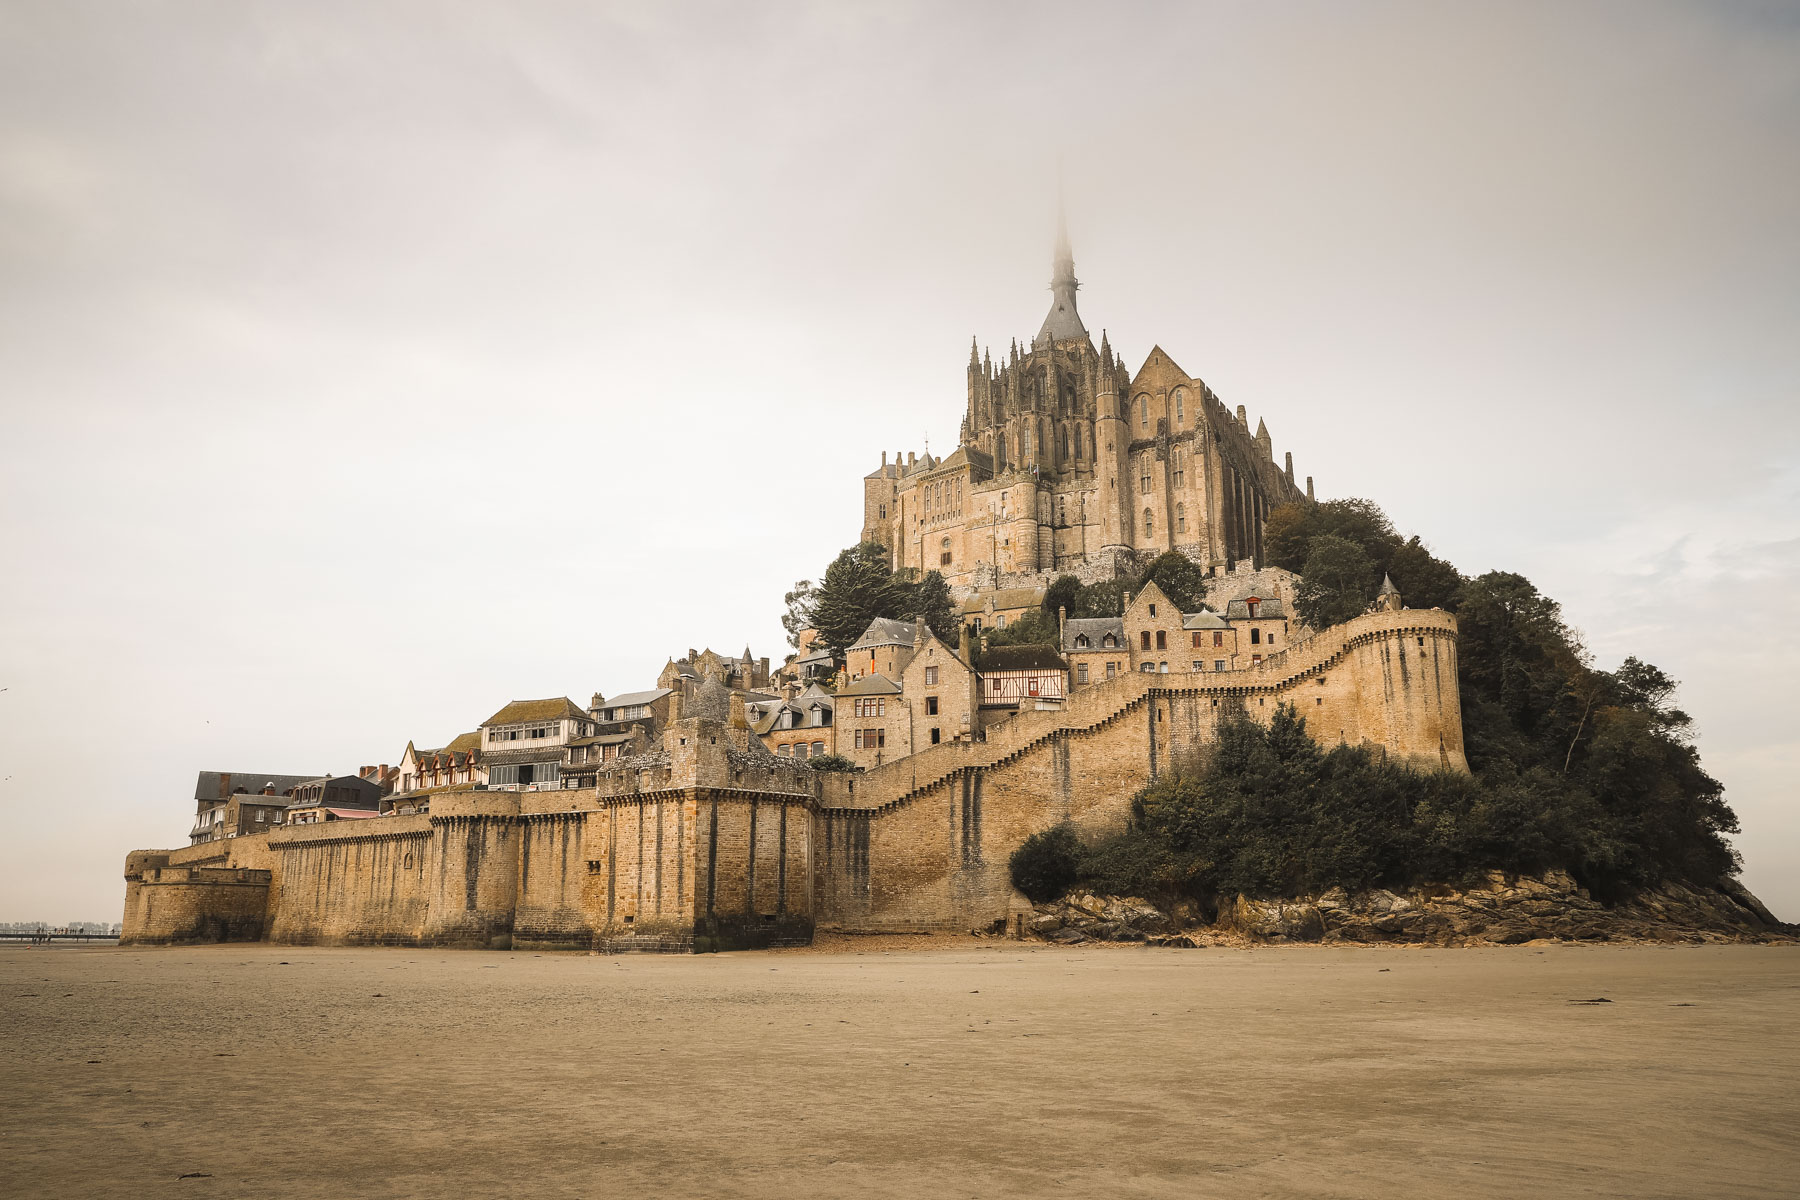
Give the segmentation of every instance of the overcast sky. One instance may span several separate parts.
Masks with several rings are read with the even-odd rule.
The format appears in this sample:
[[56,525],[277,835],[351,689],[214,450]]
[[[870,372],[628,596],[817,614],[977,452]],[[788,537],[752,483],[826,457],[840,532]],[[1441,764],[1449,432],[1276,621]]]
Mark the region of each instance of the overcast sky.
[[510,699],[638,690],[689,646],[781,656],[780,594],[858,535],[861,477],[887,451],[954,448],[971,334],[999,351],[1043,320],[1060,161],[1085,318],[1137,367],[1154,344],[1268,428],[1324,496],[1369,496],[1465,571],[1519,570],[1560,601],[1603,667],[1633,652],[1679,677],[1705,759],[1743,819],[1747,883],[1783,916],[1800,920],[1800,737],[1793,692],[1800,673],[1800,8],[1768,5],[1044,5],[142,4],[7,1],[0,10],[0,920],[119,919],[125,851],[186,844],[197,770],[341,774],[468,731]]

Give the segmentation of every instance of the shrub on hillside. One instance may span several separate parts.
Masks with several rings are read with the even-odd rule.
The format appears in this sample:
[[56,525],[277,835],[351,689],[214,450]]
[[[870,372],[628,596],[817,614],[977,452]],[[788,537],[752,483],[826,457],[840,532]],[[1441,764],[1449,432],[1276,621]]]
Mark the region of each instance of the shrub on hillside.
[[1010,858],[1009,865],[1013,885],[1035,903],[1043,903],[1060,898],[1076,881],[1083,848],[1071,824],[1065,822],[1028,837]]

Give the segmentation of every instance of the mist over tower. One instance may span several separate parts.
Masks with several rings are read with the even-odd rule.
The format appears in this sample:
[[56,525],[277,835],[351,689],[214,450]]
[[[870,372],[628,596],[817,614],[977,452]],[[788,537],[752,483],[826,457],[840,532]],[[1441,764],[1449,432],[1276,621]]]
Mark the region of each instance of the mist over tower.
[[1079,315],[1076,298],[1079,283],[1074,273],[1072,251],[1064,216],[1059,210],[1057,235],[1053,256],[1053,277],[1050,285],[1053,295],[1050,311],[1032,344],[1033,349],[1045,349],[1058,343],[1091,340]]

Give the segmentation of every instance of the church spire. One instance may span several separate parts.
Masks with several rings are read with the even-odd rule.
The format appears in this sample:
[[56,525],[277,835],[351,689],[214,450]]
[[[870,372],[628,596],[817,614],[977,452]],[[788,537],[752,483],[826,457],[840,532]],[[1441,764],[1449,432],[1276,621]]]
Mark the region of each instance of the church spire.
[[1076,295],[1079,284],[1074,273],[1072,252],[1059,192],[1057,230],[1053,257],[1052,306],[1039,333],[1032,343],[1034,349],[1047,348],[1057,342],[1087,340],[1089,336],[1077,312]]

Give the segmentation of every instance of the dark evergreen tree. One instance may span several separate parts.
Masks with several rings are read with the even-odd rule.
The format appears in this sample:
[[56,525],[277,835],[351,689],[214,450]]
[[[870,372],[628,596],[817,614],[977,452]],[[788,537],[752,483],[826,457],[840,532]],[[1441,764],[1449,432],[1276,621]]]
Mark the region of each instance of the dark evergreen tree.
[[1204,570],[1185,555],[1169,550],[1154,560],[1139,579],[1139,588],[1153,581],[1177,608],[1185,613],[1194,613],[1203,607],[1206,594],[1206,578]]
[[1056,578],[1046,590],[1042,604],[1042,608],[1046,616],[1055,618],[1060,610],[1066,609],[1069,616],[1076,616],[1082,586],[1078,578],[1070,574],[1064,574]]
[[1346,621],[1366,611],[1374,596],[1381,576],[1377,566],[1358,543],[1333,535],[1322,535],[1311,539],[1311,547],[1296,594],[1297,615],[1308,625],[1318,630]]
[[924,574],[919,580],[909,585],[908,619],[923,620],[939,639],[953,646],[958,643],[960,636],[960,616],[958,608],[951,596],[947,583],[939,571],[933,570]]
[[911,606],[911,590],[889,569],[887,549],[876,543],[865,542],[840,553],[828,567],[815,592],[811,609],[813,627],[819,631],[820,641],[841,659],[845,649],[864,633],[871,621],[878,617],[905,618]]

